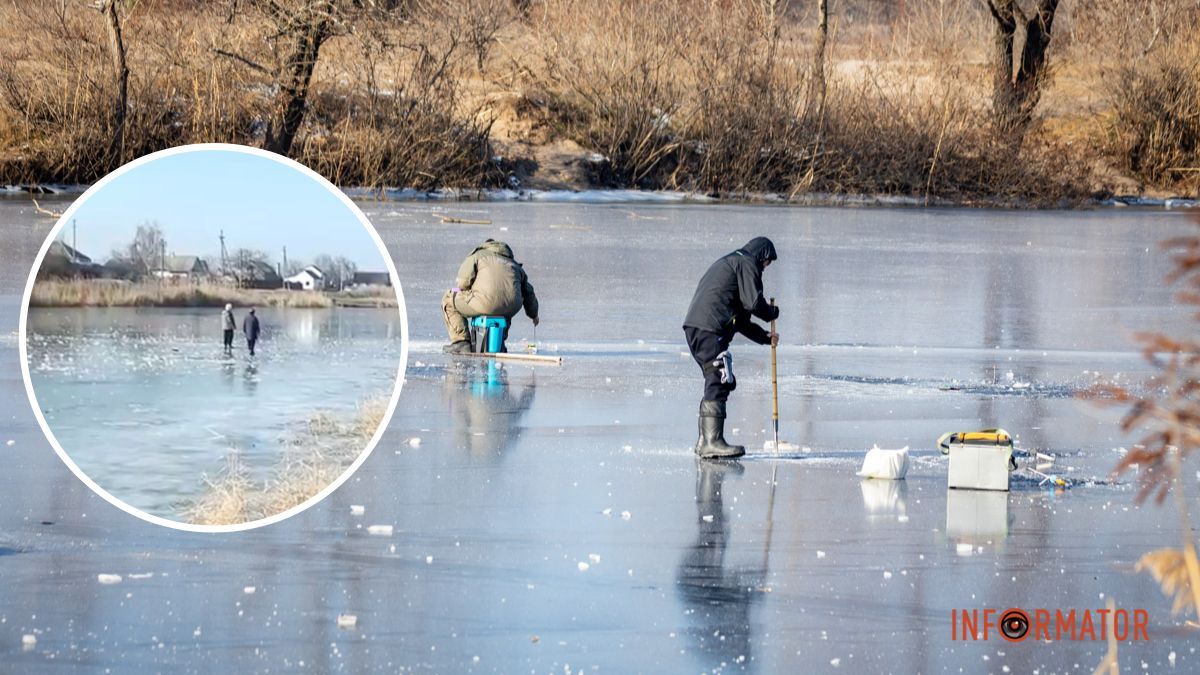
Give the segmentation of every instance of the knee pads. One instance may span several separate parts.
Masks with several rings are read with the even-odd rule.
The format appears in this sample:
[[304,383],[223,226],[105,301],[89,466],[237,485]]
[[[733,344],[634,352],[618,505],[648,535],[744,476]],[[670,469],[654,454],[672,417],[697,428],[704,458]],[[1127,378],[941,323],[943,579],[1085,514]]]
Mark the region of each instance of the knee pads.
[[705,374],[718,373],[721,385],[730,390],[736,389],[736,380],[733,369],[733,362],[732,355],[727,350],[722,352],[712,361],[707,364],[704,368]]

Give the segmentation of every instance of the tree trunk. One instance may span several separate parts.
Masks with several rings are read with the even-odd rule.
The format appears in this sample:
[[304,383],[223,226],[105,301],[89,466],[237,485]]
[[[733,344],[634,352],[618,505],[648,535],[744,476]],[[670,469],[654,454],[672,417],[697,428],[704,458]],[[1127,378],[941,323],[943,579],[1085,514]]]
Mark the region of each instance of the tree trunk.
[[116,77],[117,93],[114,103],[113,120],[113,131],[108,153],[109,168],[112,169],[124,163],[125,151],[125,127],[128,99],[128,82],[129,76],[120,20],[116,6],[116,0],[105,0],[100,9],[107,19],[110,53]]
[[823,115],[826,99],[826,88],[825,67],[828,36],[828,0],[817,0],[818,8],[818,28],[817,41],[814,56],[813,73],[816,96],[817,111],[819,118]]
[[303,10],[296,20],[294,47],[283,63],[277,76],[278,91],[272,116],[268,124],[264,146],[267,150],[283,155],[288,154],[304,117],[310,83],[322,44],[329,37],[334,9],[334,0],[324,0],[312,4]]
[[[1051,38],[1051,29],[1059,0],[1038,0],[1034,15],[1026,19],[1015,0],[988,0],[988,6],[995,22],[993,37],[993,115],[998,127],[1005,131],[1023,132],[1030,122],[1040,96],[1040,87],[1045,74],[1047,53]],[[1014,46],[1018,23],[1018,14],[1024,23],[1025,35],[1019,66],[1014,74]]]

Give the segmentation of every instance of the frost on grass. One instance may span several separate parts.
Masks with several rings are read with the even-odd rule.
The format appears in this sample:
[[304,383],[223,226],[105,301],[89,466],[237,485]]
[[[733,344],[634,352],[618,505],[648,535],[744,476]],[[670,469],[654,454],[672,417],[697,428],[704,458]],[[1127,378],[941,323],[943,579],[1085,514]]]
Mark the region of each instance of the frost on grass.
[[318,413],[288,431],[281,440],[282,457],[267,479],[259,481],[253,479],[235,451],[229,453],[225,467],[214,479],[205,478],[206,488],[204,494],[183,509],[187,522],[204,525],[224,525],[245,523],[269,517],[301,504],[327,487],[343,473],[364,449],[382,421],[387,407],[387,399],[375,397],[360,404],[357,414],[346,421],[327,413]]

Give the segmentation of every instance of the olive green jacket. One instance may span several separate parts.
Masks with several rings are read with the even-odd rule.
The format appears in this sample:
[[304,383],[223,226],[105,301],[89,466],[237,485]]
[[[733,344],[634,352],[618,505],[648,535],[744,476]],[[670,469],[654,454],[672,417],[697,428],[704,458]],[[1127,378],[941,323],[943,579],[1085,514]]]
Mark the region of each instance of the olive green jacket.
[[515,261],[510,247],[504,242],[489,240],[478,247],[465,259],[459,269],[455,285],[463,291],[469,291],[482,298],[490,313],[500,314],[511,317],[523,308],[527,316],[532,319],[537,318],[539,309],[538,300],[521,264]]

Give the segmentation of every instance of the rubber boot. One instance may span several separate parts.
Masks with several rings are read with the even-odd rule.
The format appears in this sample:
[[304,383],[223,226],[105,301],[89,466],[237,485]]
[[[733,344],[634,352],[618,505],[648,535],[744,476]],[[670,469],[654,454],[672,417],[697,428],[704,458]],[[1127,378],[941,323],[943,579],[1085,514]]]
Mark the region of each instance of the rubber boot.
[[746,452],[743,446],[727,444],[723,436],[723,429],[726,416],[726,403],[722,401],[715,401],[703,400],[700,405],[699,413],[701,438],[695,449],[697,455],[703,459],[731,459],[743,456]]
[[464,340],[454,342],[443,347],[443,353],[456,354],[473,353],[471,342]]

